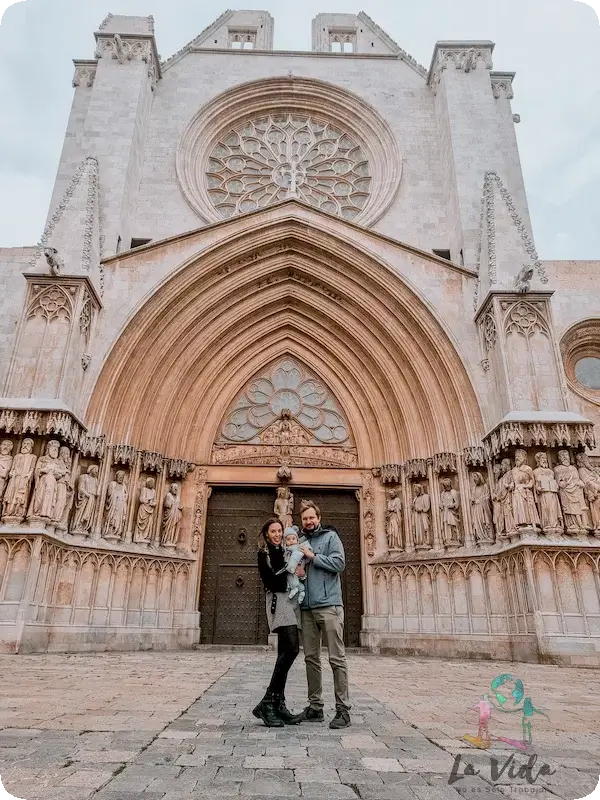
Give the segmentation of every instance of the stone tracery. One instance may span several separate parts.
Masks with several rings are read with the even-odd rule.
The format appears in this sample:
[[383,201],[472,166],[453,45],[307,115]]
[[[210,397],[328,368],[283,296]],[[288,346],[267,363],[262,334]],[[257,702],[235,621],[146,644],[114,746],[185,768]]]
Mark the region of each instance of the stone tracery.
[[319,209],[351,220],[357,217],[368,201],[371,185],[371,173],[367,156],[351,136],[339,128],[312,116],[288,113],[271,115],[241,124],[223,135],[211,153],[207,170],[207,179],[209,196],[219,214],[224,218],[261,208],[290,197],[296,197]]

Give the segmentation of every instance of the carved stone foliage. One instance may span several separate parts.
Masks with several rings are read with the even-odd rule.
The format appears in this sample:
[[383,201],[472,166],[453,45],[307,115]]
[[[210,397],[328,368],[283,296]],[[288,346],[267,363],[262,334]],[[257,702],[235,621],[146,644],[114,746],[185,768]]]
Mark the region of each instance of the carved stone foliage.
[[0,431],[17,435],[22,434],[51,435],[74,447],[78,447],[84,433],[81,426],[68,412],[55,411],[22,410],[3,408],[0,411]]
[[211,488],[206,484],[207,475],[207,471],[204,467],[197,470],[196,483],[196,494],[193,512],[192,535],[191,549],[192,553],[198,553],[200,546],[200,541],[203,529],[203,520],[205,511],[205,507],[211,492]]
[[575,449],[590,448],[595,449],[595,438],[592,424],[578,423],[565,423],[539,422],[535,423],[515,422],[502,422],[484,441],[486,455],[489,460],[496,458],[514,447],[548,446],[553,448],[560,447],[571,447]]
[[208,193],[220,216],[226,218],[263,207],[289,197],[296,197],[322,210],[351,220],[358,216],[369,199],[371,174],[367,155],[349,133],[316,117],[287,113],[254,119],[223,133],[211,153],[207,169]]
[[242,391],[227,414],[217,443],[271,444],[280,445],[351,445],[350,430],[344,414],[337,401],[322,381],[291,357],[285,357],[252,379]]
[[480,328],[485,352],[488,353],[494,348],[497,341],[497,330],[493,310],[489,309],[483,316],[480,323]]
[[216,444],[213,449],[212,458],[213,463],[237,465],[253,464],[267,466],[279,466],[283,460],[290,466],[339,466],[355,468],[358,464],[358,457],[355,448],[341,447],[249,445],[234,445]]
[[376,538],[375,533],[375,502],[373,486],[373,475],[369,472],[364,472],[362,476],[363,480],[362,492],[360,492],[363,535],[365,542],[366,551],[369,558],[375,555]]

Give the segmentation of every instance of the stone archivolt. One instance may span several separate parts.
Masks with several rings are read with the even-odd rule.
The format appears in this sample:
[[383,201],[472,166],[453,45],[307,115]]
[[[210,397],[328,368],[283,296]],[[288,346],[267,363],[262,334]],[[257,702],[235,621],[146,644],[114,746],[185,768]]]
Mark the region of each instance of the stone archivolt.
[[[282,198],[274,189],[283,189],[287,196],[294,185],[298,196],[326,210],[371,226],[391,203],[399,186],[402,162],[394,136],[387,124],[372,107],[352,93],[322,81],[307,78],[293,77],[264,79],[240,85],[220,95],[204,107],[189,125],[182,138],[176,160],[178,178],[187,202],[200,217],[213,221],[250,209]],[[269,186],[268,197],[257,187],[258,195],[249,194],[250,170],[258,170],[257,182]],[[302,128],[289,130],[283,120],[302,120]],[[264,141],[269,136],[279,138],[278,142]],[[250,142],[256,142],[252,153],[248,149]],[[297,141],[300,134],[308,141]],[[231,181],[238,182],[231,192]],[[325,170],[333,156],[330,170]]]

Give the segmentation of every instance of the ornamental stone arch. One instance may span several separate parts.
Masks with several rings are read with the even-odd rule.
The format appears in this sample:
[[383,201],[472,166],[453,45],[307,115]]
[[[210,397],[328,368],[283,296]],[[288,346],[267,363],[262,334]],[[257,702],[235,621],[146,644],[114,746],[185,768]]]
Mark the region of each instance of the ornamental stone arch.
[[310,221],[284,216],[229,237],[186,260],[134,311],[108,355],[92,393],[86,417],[91,428],[104,433],[109,441],[128,441],[145,450],[160,452],[195,463],[209,464],[227,409],[251,379],[277,360],[288,357],[298,361],[329,388],[351,429],[358,467],[368,467],[426,456],[436,452],[455,452],[480,441],[483,430],[480,408],[465,366],[447,330],[416,289],[379,258],[318,224],[319,214]]

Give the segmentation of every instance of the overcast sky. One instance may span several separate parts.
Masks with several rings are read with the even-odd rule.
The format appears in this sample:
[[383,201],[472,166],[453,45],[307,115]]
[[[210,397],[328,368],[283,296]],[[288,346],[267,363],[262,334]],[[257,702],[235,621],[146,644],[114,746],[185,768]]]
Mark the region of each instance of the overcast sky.
[[[461,0],[372,0],[367,4],[352,5],[351,0],[253,0],[249,3],[233,2],[230,8],[264,8],[275,17],[275,49],[310,49],[311,18],[322,12],[356,13],[364,9],[397,43],[428,68],[436,39],[490,39],[495,42],[494,70],[516,71],[513,111],[522,115],[517,132],[537,247],[543,259],[600,259],[600,82],[598,78],[598,55],[600,51],[600,24],[592,7],[573,0]],[[0,30],[0,247],[34,245],[42,233],[72,100],[73,58],[92,58],[95,46],[93,33],[107,14],[155,15],[158,49],[163,59],[174,53],[227,9],[227,5],[207,0],[29,0],[10,7],[4,14]]]

